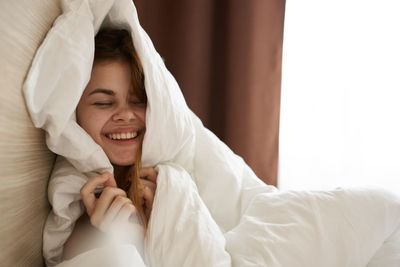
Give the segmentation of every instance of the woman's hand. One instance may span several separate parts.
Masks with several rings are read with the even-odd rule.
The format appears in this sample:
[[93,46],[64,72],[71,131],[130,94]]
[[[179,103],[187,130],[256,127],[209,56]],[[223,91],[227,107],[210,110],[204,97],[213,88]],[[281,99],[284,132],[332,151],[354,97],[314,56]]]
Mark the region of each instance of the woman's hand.
[[[78,219],[70,236],[64,245],[64,250],[63,254],[64,260],[70,259],[81,253],[92,249],[101,247],[109,242],[110,239],[125,242],[140,244],[143,237],[143,228],[140,224],[132,222],[132,216],[137,216],[137,211],[130,199],[126,197],[126,193],[121,189],[118,188],[115,180],[111,173],[107,172],[99,176],[93,177],[88,180],[81,189],[80,193],[87,212]],[[104,189],[98,199],[95,195],[95,188],[102,184],[104,185]],[[101,234],[103,231],[107,235]]]
[[158,173],[157,172],[154,168],[148,167],[147,168],[143,168],[139,170],[140,181],[139,184],[138,189],[139,198],[141,203],[140,203],[143,207],[145,215],[147,219],[147,221],[149,221],[152,209],[154,198],[155,193],[157,185],[157,177]]
[[[137,211],[131,200],[127,196],[124,190],[118,188],[115,180],[111,173],[106,172],[101,175],[90,178],[82,188],[81,187],[80,193],[90,219],[90,223],[95,227],[106,233],[112,233],[121,229],[121,228],[129,225],[130,221],[129,221],[132,216],[137,216]],[[101,185],[103,184],[104,188],[99,198],[96,198],[94,191],[97,186]]]

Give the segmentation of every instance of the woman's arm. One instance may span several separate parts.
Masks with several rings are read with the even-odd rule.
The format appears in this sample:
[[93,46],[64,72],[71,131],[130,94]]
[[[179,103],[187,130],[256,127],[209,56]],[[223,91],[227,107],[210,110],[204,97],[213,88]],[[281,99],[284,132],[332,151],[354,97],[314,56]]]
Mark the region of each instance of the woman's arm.
[[89,216],[85,212],[77,221],[75,225],[74,229],[72,233],[64,245],[63,255],[63,259],[66,260],[70,259],[84,252],[88,251],[92,249],[101,247],[104,242],[105,242],[104,233],[99,230],[91,225]]

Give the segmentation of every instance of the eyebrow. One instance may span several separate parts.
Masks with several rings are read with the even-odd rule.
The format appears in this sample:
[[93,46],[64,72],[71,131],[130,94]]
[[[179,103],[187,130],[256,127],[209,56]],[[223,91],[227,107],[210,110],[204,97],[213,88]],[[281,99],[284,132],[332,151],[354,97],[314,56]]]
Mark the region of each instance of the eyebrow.
[[115,92],[109,89],[98,88],[94,90],[90,93],[89,94],[88,96],[98,93],[101,93],[112,96],[115,96]]

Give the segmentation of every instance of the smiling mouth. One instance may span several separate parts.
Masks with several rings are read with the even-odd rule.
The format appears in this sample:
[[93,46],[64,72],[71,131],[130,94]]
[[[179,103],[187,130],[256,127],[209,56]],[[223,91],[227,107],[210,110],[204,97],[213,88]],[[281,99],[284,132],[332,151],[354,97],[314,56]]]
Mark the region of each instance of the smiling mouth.
[[140,134],[140,132],[136,132],[138,131],[134,132],[119,133],[115,133],[105,134],[105,135],[108,139],[115,140],[132,140],[137,138]]

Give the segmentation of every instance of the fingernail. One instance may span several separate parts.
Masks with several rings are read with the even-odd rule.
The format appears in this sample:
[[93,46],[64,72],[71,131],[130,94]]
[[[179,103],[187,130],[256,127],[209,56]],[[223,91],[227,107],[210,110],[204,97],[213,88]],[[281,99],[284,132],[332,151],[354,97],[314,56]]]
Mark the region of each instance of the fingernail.
[[103,173],[102,176],[105,177],[109,178],[111,175],[112,174],[107,171]]

